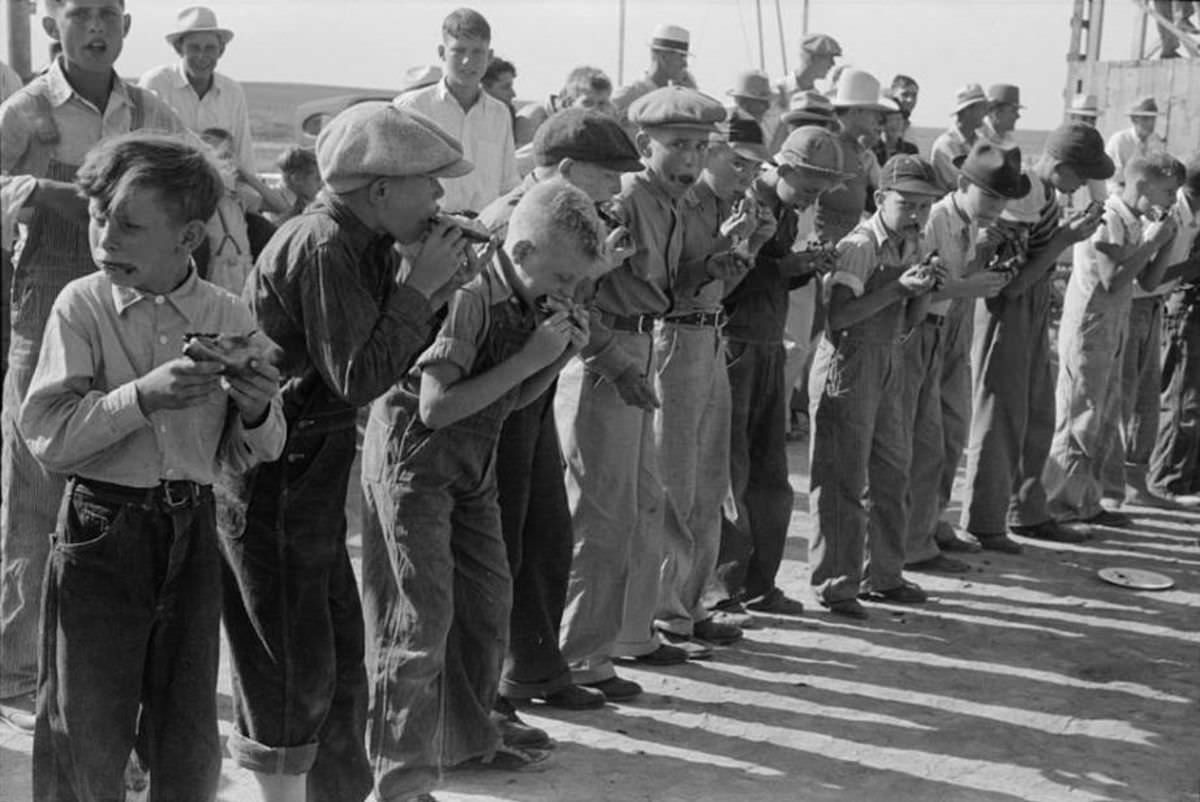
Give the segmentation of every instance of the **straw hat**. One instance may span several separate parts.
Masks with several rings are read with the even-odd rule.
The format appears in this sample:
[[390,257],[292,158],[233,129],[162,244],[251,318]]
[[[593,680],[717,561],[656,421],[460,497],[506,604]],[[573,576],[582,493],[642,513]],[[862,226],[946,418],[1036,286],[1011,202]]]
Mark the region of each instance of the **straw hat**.
[[1099,107],[1097,95],[1091,94],[1077,94],[1073,97],[1068,109],[1068,113],[1075,115],[1095,118],[1099,116]]
[[892,111],[896,104],[886,104],[882,102],[880,94],[880,82],[867,71],[851,68],[843,71],[839,76],[834,94],[830,98],[834,108],[861,108],[879,111]]
[[730,96],[761,100],[772,100],[773,94],[770,79],[766,74],[758,70],[749,70],[739,74],[735,80],[733,87],[726,93]]
[[677,26],[664,24],[656,27],[649,43],[651,49],[679,53],[685,55],[689,55],[690,34],[687,29]]
[[1159,116],[1159,111],[1154,97],[1146,97],[1135,103],[1128,113],[1130,117],[1139,116],[1155,117]]
[[979,84],[972,83],[966,85],[957,92],[955,96],[955,107],[951,114],[956,114],[974,105],[988,102],[988,98]]
[[191,6],[183,9],[177,14],[176,29],[165,36],[166,40],[174,49],[181,39],[190,33],[215,33],[223,44],[227,44],[234,36],[233,31],[219,26],[216,15],[211,9],[201,6]]

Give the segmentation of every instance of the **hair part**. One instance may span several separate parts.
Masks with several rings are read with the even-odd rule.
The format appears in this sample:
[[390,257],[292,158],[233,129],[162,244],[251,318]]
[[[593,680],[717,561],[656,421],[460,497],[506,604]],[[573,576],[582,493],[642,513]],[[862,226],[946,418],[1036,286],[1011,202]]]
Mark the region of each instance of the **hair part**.
[[442,33],[444,37],[481,39],[490,43],[492,36],[491,27],[482,14],[470,8],[461,7],[451,12],[444,20],[442,26]]
[[516,245],[525,240],[537,247],[543,244],[569,242],[587,259],[593,261],[601,258],[603,237],[601,224],[593,202],[584,192],[561,179],[552,179],[533,186],[522,198],[512,212],[506,239]]
[[214,214],[224,191],[222,179],[210,156],[175,135],[135,132],[103,140],[89,151],[77,173],[75,182],[84,198],[98,200],[106,210],[119,202],[132,188],[156,190],[172,218],[182,224],[196,220],[205,222]]
[[1163,152],[1133,157],[1125,166],[1123,176],[1126,184],[1142,180],[1158,181],[1163,180],[1170,180],[1177,185],[1182,183],[1183,174],[1182,165],[1172,155]]

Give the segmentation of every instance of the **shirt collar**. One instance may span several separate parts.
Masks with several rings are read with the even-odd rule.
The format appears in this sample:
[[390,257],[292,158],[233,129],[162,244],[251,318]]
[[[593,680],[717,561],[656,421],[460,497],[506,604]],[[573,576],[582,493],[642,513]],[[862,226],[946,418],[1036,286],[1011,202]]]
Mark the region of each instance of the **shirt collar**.
[[632,182],[641,183],[650,194],[662,205],[672,209],[676,207],[676,199],[664,189],[659,178],[648,169],[629,174]]
[[513,286],[513,266],[506,252],[502,249],[498,249],[495,256],[483,272],[484,279],[488,286],[489,295],[493,304],[501,302],[511,304],[526,314],[532,314],[532,310],[527,307]]
[[886,228],[882,222],[881,215],[876,211],[863,225],[873,233],[879,248],[890,247],[896,249],[902,260],[906,258],[919,248],[921,239],[920,235],[911,240],[900,237]]
[[[68,80],[62,67],[63,59],[60,55],[52,63],[46,73],[47,87],[47,98],[52,106],[58,107],[69,101],[76,93]],[[110,92],[110,99],[116,98],[123,103],[129,103],[129,98],[126,86],[114,72],[112,78],[112,88]],[[117,104],[110,103],[106,112]],[[79,100],[84,100],[81,95]]]
[[161,296],[145,293],[135,289],[112,284],[112,295],[117,314],[122,316],[126,310],[143,300],[162,297],[176,309],[186,320],[189,324],[198,318],[203,312],[201,295],[198,291],[200,279],[196,270],[192,267],[183,283],[171,293]]
[[1141,216],[1133,210],[1129,208],[1123,200],[1117,195],[1110,195],[1106,202],[1106,207],[1115,212],[1127,228],[1137,228],[1141,226]]
[[342,234],[356,250],[364,250],[374,242],[384,239],[391,241],[390,235],[375,232],[362,221],[339,196],[323,188],[308,209],[313,210],[326,210],[329,215],[342,229]]

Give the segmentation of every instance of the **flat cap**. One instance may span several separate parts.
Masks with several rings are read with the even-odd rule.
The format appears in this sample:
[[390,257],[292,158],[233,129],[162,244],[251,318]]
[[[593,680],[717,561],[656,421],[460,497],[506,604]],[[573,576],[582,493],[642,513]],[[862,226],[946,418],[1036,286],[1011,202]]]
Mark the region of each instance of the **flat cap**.
[[946,193],[939,187],[936,174],[931,164],[921,157],[907,154],[897,154],[887,161],[880,170],[880,190],[940,197]]
[[621,172],[634,172],[644,169],[637,150],[619,123],[608,115],[585,108],[573,107],[557,112],[538,128],[532,143],[535,163],[540,166],[554,165],[565,158],[590,163]]
[[637,99],[630,107],[627,114],[630,121],[641,128],[678,128],[695,130],[705,133],[713,132],[717,123],[724,121],[728,112],[719,101],[696,90],[676,85],[670,85],[650,92]]
[[427,117],[409,110],[398,108],[387,102],[371,101],[353,105],[334,117],[318,136],[316,147],[318,166],[325,184],[337,193],[351,192],[364,186],[379,177],[398,177],[419,175],[450,178],[464,176],[475,168],[463,158],[462,144]]
[[816,55],[835,57],[839,57],[843,54],[840,46],[834,38],[825,34],[816,33],[805,36],[801,42],[801,50]]
[[853,175],[845,170],[843,150],[836,137],[828,130],[814,126],[803,126],[791,132],[784,142],[774,160],[778,164],[786,164],[816,175],[833,180],[843,180]]

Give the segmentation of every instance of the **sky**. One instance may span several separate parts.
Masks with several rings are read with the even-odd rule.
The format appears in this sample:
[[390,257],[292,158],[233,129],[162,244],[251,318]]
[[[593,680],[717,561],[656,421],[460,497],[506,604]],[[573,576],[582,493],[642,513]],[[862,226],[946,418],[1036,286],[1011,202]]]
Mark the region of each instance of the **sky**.
[[[1057,125],[1062,118],[1071,0],[809,0],[809,31],[832,34],[842,45],[844,62],[869,71],[886,84],[897,71],[912,75],[921,85],[921,98],[913,119],[915,125],[946,126],[955,91],[966,82],[1019,84],[1026,107],[1021,127],[1044,129]],[[209,0],[222,25],[236,32],[219,69],[235,79],[329,84],[389,89],[397,86],[406,67],[435,62],[442,17],[455,6],[452,0]],[[558,89],[568,70],[583,63],[599,66],[617,80],[619,35],[619,0],[466,0],[490,20],[495,53],[516,63],[518,97],[537,100]],[[633,81],[646,69],[647,43],[654,26],[667,22],[689,28],[692,36],[692,69],[702,90],[721,97],[739,70],[758,66],[755,0],[627,0],[625,82]],[[173,28],[176,9],[196,0],[125,0],[134,22],[118,66],[121,75],[132,76],[175,57],[162,37]],[[1105,23],[1104,58],[1127,58],[1135,13],[1132,3],[1110,0]],[[762,0],[766,71],[777,78],[784,75],[774,0]],[[795,65],[802,28],[804,0],[779,0],[788,67]],[[48,40],[41,31],[40,13],[32,19],[34,64],[42,64]],[[7,54],[7,17],[0,20]]]

